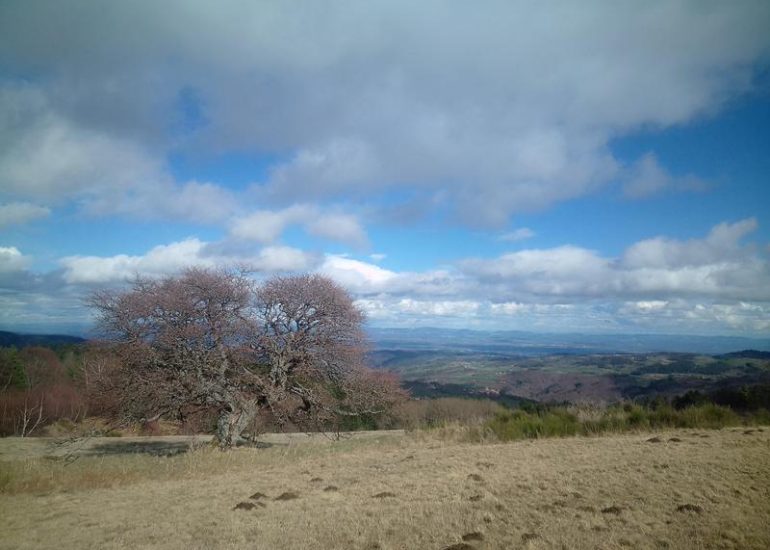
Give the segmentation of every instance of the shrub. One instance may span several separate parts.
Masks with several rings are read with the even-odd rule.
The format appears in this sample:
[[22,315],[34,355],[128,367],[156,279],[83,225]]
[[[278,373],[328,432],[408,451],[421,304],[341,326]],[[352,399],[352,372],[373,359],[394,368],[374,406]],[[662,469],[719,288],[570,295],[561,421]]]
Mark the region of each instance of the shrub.
[[523,410],[507,411],[496,414],[494,418],[488,421],[484,426],[489,430],[501,441],[546,437],[560,437],[577,435],[580,431],[580,423],[575,415],[564,409],[556,409],[540,413],[530,413]]
[[466,425],[481,425],[499,413],[506,411],[502,406],[490,400],[447,397],[445,398],[414,400],[408,401],[396,407],[392,413],[392,424],[386,427],[402,427],[406,429],[435,428],[449,424],[458,423]]
[[718,405],[708,403],[700,406],[689,407],[681,411],[680,427],[699,428],[720,428],[730,426],[742,425],[742,420],[739,415],[729,408]]

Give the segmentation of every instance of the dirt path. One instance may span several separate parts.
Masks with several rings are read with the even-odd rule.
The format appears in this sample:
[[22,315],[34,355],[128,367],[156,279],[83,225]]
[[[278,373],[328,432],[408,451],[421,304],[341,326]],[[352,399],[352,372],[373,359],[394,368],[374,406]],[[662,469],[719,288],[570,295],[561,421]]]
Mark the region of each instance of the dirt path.
[[[196,435],[194,436],[145,436],[123,437],[92,437],[68,440],[61,438],[48,438],[42,437],[20,438],[16,437],[0,438],[0,460],[16,460],[28,458],[59,457],[72,454],[79,456],[100,456],[139,453],[145,453],[158,456],[168,456],[186,452],[193,448],[205,445],[212,441],[213,435]],[[306,443],[331,442],[339,438],[356,440],[387,436],[400,436],[404,434],[404,430],[389,430],[387,431],[369,431],[349,432],[338,434],[304,433],[272,433],[262,434],[257,441],[257,448]]]

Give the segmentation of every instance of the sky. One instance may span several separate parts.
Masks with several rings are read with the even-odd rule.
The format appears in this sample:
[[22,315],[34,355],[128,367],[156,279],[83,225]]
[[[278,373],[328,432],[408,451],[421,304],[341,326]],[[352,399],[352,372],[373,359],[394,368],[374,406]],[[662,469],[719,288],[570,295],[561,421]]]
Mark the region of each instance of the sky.
[[92,317],[83,299],[96,289],[121,286],[137,275],[163,278],[190,266],[246,266],[256,279],[305,272],[327,274],[349,290],[373,326],[502,329],[556,332],[770,335],[770,3],[764,0],[486,2],[430,1],[114,1],[4,0],[0,5],[0,328],[27,332],[86,331]]

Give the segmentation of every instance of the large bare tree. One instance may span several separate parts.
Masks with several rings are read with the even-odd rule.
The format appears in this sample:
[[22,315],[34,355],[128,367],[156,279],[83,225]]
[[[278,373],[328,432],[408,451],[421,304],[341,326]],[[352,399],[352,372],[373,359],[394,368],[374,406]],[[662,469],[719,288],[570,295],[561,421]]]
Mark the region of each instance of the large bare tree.
[[276,421],[300,424],[324,422],[339,416],[377,413],[402,395],[394,380],[375,375],[363,366],[365,338],[362,329],[364,317],[345,290],[328,278],[318,275],[278,277],[259,285],[240,273],[220,270],[188,269],[178,276],[157,280],[139,279],[126,291],[103,291],[93,294],[91,302],[97,311],[100,326],[122,358],[120,412],[131,419],[176,416],[195,407],[214,409],[218,412],[217,437],[221,447],[231,447],[260,412],[270,413]]

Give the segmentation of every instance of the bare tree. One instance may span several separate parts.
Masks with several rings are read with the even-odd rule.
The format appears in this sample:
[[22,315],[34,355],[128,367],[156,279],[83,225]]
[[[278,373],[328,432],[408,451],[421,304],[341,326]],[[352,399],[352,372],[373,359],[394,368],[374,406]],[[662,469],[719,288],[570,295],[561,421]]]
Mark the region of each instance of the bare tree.
[[[91,298],[105,333],[115,342],[124,366],[120,369],[121,413],[133,419],[178,415],[195,407],[213,408],[218,412],[217,439],[223,448],[232,447],[260,411],[267,411],[279,422],[320,422],[334,415],[376,413],[399,395],[396,384],[379,384],[373,376],[366,385],[368,371],[363,368],[363,316],[343,289],[327,278],[316,275],[274,278],[259,286],[241,273],[190,268],[179,276],[158,280],[138,279],[130,290],[122,292],[99,292]],[[360,399],[367,391],[372,401]]]

